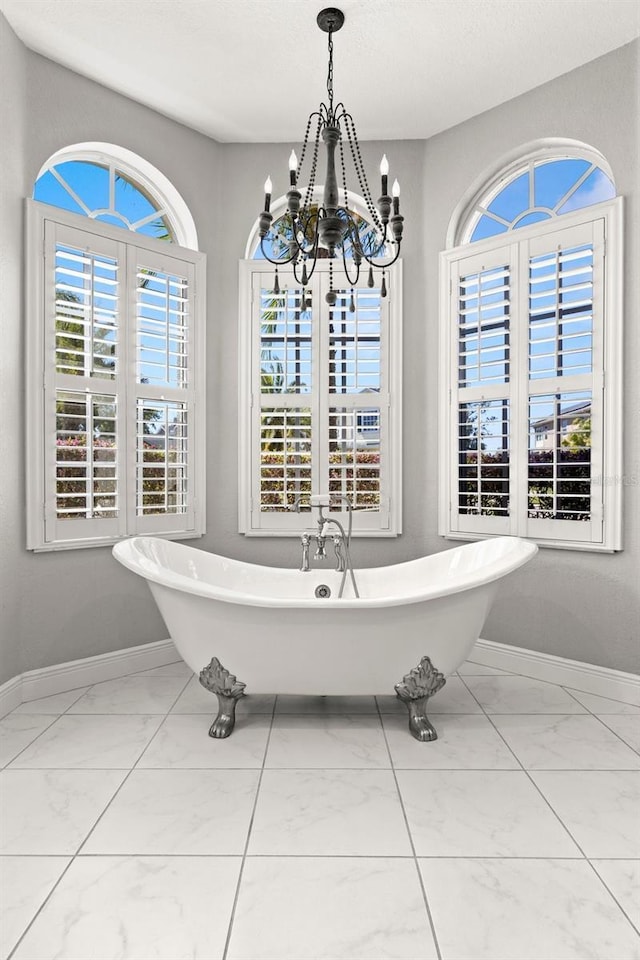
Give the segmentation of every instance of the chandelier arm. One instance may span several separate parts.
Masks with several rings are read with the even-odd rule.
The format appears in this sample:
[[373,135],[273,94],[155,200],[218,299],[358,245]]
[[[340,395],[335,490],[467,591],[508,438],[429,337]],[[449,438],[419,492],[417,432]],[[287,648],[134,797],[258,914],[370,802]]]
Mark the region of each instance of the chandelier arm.
[[356,272],[355,279],[351,279],[348,268],[347,263],[347,259],[345,250],[345,246],[343,244],[342,249],[343,266],[344,272],[350,286],[355,286],[358,282],[360,274],[360,265],[357,261],[353,261],[355,264]]
[[[304,246],[298,241],[297,236],[295,237],[298,248],[301,254],[307,257],[314,256],[315,259],[318,245],[319,233],[319,212],[321,208],[318,208],[318,213],[316,216],[316,221],[313,227],[313,239],[309,247]],[[305,239],[307,234],[307,230],[313,215],[309,213],[305,221],[301,216],[299,219],[300,231]]]
[[370,265],[379,269],[386,269],[392,266],[399,258],[401,250],[401,241],[396,241],[397,247],[395,254],[391,260],[381,263],[376,263],[374,258],[378,254],[374,253],[371,257],[364,253],[364,257]]
[[298,253],[292,255],[285,259],[273,259],[266,251],[264,247],[264,237],[260,237],[260,249],[265,259],[270,263],[276,266],[280,266],[287,265],[298,257]]

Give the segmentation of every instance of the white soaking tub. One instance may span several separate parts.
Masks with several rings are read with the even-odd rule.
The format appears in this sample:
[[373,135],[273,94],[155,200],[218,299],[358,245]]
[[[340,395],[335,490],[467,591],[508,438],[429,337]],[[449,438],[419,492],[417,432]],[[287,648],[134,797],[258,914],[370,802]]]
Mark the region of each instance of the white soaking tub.
[[[112,551],[119,562],[147,580],[177,650],[207,688],[218,695],[219,713],[209,733],[215,737],[229,736],[234,726],[236,700],[245,693],[261,693],[329,695],[388,694],[395,690],[408,706],[411,733],[419,740],[435,740],[436,734],[425,714],[426,701],[465,660],[478,639],[501,579],[534,557],[538,546],[518,538],[504,537],[476,542],[399,564],[354,570],[360,597],[354,597],[351,583],[347,578],[344,597],[337,599],[342,575],[336,571],[314,569],[307,572],[246,563],[153,537],[136,537],[119,542]],[[331,597],[319,599],[314,593],[319,586],[329,586]]]

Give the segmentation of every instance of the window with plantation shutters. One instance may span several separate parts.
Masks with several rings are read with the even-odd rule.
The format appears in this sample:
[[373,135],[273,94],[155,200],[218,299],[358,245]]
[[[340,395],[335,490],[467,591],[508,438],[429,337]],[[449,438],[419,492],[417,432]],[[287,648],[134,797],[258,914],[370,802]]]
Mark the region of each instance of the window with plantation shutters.
[[28,546],[33,550],[98,545],[141,532],[170,536],[193,536],[202,533],[202,410],[197,398],[202,394],[203,322],[196,292],[203,284],[203,255],[30,201],[28,212],[29,287],[28,362]]
[[320,261],[308,286],[302,290],[296,283],[292,272],[279,268],[279,292],[274,291],[274,272],[269,263],[241,262],[240,411],[240,461],[239,494],[240,531],[248,535],[294,535],[310,524],[309,499],[312,493],[331,493],[334,516],[346,518],[345,499],[353,505],[353,531],[360,535],[396,535],[400,530],[400,409],[398,389],[401,336],[401,273],[395,270],[388,298],[382,298],[380,289],[363,284],[352,286],[340,271],[334,271],[335,305],[325,302],[329,287],[328,262]]
[[507,238],[491,238],[441,253],[441,376],[443,391],[441,412],[440,531],[444,536],[466,539],[490,535],[517,535],[531,538],[543,545],[606,550],[621,550],[621,373],[622,333],[621,304],[621,201],[617,199],[559,217],[552,222],[519,228]]

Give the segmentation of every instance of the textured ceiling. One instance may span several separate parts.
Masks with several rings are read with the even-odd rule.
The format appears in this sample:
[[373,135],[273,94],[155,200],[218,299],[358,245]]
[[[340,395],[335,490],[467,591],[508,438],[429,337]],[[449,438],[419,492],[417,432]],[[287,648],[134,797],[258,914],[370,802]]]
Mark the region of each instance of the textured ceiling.
[[[316,14],[326,5],[320,0],[0,0],[0,8],[22,41],[33,50],[220,141],[300,141],[309,112],[326,96],[327,36],[316,27]],[[335,39],[335,94],[354,115],[361,139],[427,138],[629,42],[640,33],[640,5],[634,0],[337,0],[347,20]]]

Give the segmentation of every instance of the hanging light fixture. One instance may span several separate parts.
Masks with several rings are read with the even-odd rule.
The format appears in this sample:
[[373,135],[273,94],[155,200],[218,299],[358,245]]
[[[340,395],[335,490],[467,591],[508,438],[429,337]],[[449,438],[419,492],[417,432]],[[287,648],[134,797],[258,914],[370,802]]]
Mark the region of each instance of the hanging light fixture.
[[[292,264],[296,282],[304,288],[310,280],[319,258],[330,258],[330,288],[326,298],[330,305],[335,304],[337,296],[333,288],[333,260],[341,257],[349,284],[354,287],[358,282],[363,261],[369,265],[368,286],[374,287],[374,268],[382,272],[380,288],[382,297],[386,296],[386,270],[399,258],[404,220],[399,211],[400,188],[396,178],[392,188],[392,197],[388,195],[389,165],[385,154],[380,165],[381,195],[375,205],[368,185],[353,119],[342,102],[333,107],[333,36],[344,24],[344,14],[338,8],[326,8],[317,15],[318,27],[328,34],[327,102],[309,115],[299,162],[293,149],[289,158],[289,187],[286,212],[278,223],[286,238],[286,249],[280,258],[271,257],[268,246],[274,238],[270,231],[273,217],[270,211],[272,184],[270,177],[266,179],[264,209],[259,218],[260,249],[267,260],[276,265],[274,291],[279,292],[278,265]],[[364,222],[349,209],[349,197],[346,178],[345,137],[362,195],[373,227],[363,238],[357,225]],[[326,146],[326,169],[322,204],[313,200],[321,139]],[[304,199],[297,185],[307,156],[310,167]],[[338,149],[342,177],[343,201],[341,205],[336,168],[336,149]],[[315,120],[315,136],[309,138]]]

